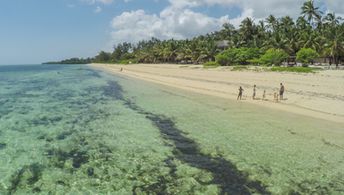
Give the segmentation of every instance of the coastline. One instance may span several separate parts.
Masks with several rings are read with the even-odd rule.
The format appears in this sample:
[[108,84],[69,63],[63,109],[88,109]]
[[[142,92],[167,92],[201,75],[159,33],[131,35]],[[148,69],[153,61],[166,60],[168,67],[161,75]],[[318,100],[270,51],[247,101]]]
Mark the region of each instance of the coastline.
[[[201,94],[214,96],[227,99],[236,100],[239,86],[244,88],[244,99],[237,103],[246,103],[258,105],[282,111],[340,123],[344,123],[344,105],[344,71],[327,70],[314,74],[278,72],[231,71],[224,67],[213,69],[205,69],[201,66],[189,65],[155,64],[135,64],[131,65],[89,64],[90,67],[114,74],[118,74],[159,84],[190,91]],[[279,83],[284,83],[286,90],[284,100],[277,103],[273,101],[273,94],[279,90]],[[254,83],[257,85],[257,100],[252,100],[252,92]],[[266,90],[266,100],[261,100],[263,91]],[[125,70],[120,71],[121,67]]]

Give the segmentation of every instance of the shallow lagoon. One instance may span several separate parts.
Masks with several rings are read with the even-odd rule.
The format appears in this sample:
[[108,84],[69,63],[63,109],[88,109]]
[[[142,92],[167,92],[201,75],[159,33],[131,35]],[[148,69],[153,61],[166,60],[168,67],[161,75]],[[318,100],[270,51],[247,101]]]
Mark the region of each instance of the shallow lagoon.
[[69,66],[35,65],[37,66],[0,66],[0,194],[20,194],[41,193],[66,194],[64,193],[103,194],[109,193],[120,194],[275,194],[297,193],[344,194],[344,125],[248,105],[243,102],[235,102],[191,93],[118,76],[109,75],[81,65]]

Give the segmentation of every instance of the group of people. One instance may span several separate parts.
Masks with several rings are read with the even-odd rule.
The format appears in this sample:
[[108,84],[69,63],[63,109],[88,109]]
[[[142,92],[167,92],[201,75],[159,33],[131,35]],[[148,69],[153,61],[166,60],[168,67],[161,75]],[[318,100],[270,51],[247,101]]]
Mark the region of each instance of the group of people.
[[[283,96],[284,94],[285,88],[283,84],[284,83],[280,83],[280,86],[279,93],[274,92],[274,101],[283,100]],[[237,99],[237,100],[241,100],[242,99],[242,95],[243,95],[244,90],[240,85],[239,89],[239,93]],[[255,85],[253,86],[253,90],[252,99],[255,100],[256,100],[256,96],[257,86]],[[264,90],[263,93],[262,100],[266,100],[266,90]]]

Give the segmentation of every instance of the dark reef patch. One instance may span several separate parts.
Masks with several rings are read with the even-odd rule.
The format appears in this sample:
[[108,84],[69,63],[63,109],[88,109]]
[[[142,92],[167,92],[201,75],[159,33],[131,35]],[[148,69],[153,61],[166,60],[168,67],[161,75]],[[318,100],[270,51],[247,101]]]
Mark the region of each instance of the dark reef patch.
[[[289,194],[295,195],[304,194],[331,194],[330,191],[329,187],[335,187],[331,183],[323,185],[319,184],[319,182],[315,180],[304,180],[303,182],[297,183],[291,182],[294,183],[294,189],[289,192]],[[338,191],[344,192],[344,190],[340,190]]]
[[139,192],[144,192],[148,194],[154,194],[161,195],[170,194],[168,191],[168,184],[172,182],[171,180],[165,177],[161,176],[160,176],[155,183],[151,185],[135,186],[134,186],[132,190],[132,194],[134,195],[143,194]]
[[13,112],[14,109],[10,107],[5,106],[7,105],[2,104],[2,106],[0,108],[0,119],[4,117],[12,112]]
[[87,70],[87,75],[92,77],[101,78],[101,76],[99,72],[99,71],[91,69],[85,69],[86,72]]
[[59,101],[65,101],[69,99],[70,99],[75,96],[74,92],[67,90],[59,90],[59,91],[52,94],[50,95],[54,98]]
[[54,124],[62,120],[63,118],[60,116],[49,117],[47,116],[41,116],[43,117],[36,118],[30,121],[30,123],[36,126],[40,125],[44,125],[45,126],[50,124]]
[[183,132],[177,128],[172,120],[168,118],[150,113],[150,114],[146,116],[160,131],[164,139],[168,141],[173,143],[174,147],[173,153],[174,157],[185,163],[193,167],[200,169],[205,170],[212,173],[214,180],[210,183],[217,184],[221,189],[221,194],[248,194],[255,193],[266,194],[270,194],[265,188],[260,181],[253,181],[249,179],[247,174],[238,170],[236,166],[232,163],[221,157],[214,157],[201,153],[198,144],[193,140],[183,135]]
[[88,162],[89,158],[89,157],[86,151],[82,151],[80,150],[74,149],[68,152],[58,149],[49,149],[46,154],[51,161],[53,165],[54,166],[60,168],[64,168],[65,164],[66,161],[70,159],[72,160],[72,164],[73,168],[79,168],[84,164]]
[[63,132],[56,136],[56,139],[59,140],[63,140],[67,138],[69,136],[73,134],[73,132],[71,131],[66,131],[64,132]]
[[[161,135],[168,143],[172,143],[173,149],[173,154],[175,158],[193,167],[210,172],[213,176],[214,179],[208,184],[217,184],[221,189],[221,194],[251,194],[255,193],[264,194],[271,194],[266,189],[266,187],[259,181],[250,180],[247,174],[241,171],[231,162],[221,157],[213,157],[201,152],[197,143],[190,138],[186,137],[182,130],[178,129],[172,119],[167,117],[146,111],[138,106],[133,102],[124,98],[122,88],[116,81],[109,81],[107,86],[104,87],[104,95],[110,96],[124,102],[127,107],[143,115],[153,123],[160,131]],[[146,186],[141,186],[133,188],[133,194],[138,187],[143,191],[149,194],[165,194],[169,182],[174,182],[163,177],[161,177],[154,185]],[[166,160],[166,164],[170,167],[172,176],[176,168],[170,160]]]
[[94,168],[90,167],[87,169],[87,175],[91,177],[94,175]]
[[63,186],[70,186],[64,182],[65,181],[59,180],[55,182],[57,183],[56,184]]
[[113,155],[113,153],[111,149],[107,146],[103,144],[99,144],[97,148],[98,150],[99,155],[101,159],[104,159],[104,161],[108,161]]
[[8,194],[12,194],[16,192],[18,188],[25,188],[25,186],[32,186],[41,178],[43,170],[43,166],[37,163],[36,163],[26,166],[23,167],[14,173],[11,177],[10,181],[11,185],[8,190]]
[[141,194],[140,192],[144,192],[148,194],[162,194],[160,195],[166,194],[170,194],[168,190],[169,186],[176,186],[175,182],[177,181],[178,177],[176,173],[177,169],[177,168],[173,161],[173,157],[170,157],[164,161],[166,165],[166,166],[170,168],[169,175],[165,176],[159,176],[155,183],[148,185],[134,186],[132,190],[132,192],[134,195]]
[[118,99],[119,100],[124,100],[123,93],[122,95],[123,89],[117,82],[113,81],[108,81],[108,85],[104,86],[103,89],[103,95],[106,96]]
[[5,149],[7,145],[6,143],[0,143],[0,150]]

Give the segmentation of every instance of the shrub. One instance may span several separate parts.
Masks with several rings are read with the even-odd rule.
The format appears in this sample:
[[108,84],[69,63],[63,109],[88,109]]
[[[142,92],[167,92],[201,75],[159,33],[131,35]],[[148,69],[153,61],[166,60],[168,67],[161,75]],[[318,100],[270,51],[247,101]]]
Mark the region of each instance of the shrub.
[[216,62],[222,66],[226,66],[230,64],[229,59],[229,58],[225,53],[221,53],[217,55],[216,56]]
[[116,63],[126,65],[131,64],[136,64],[139,62],[135,59],[128,59],[126,60],[121,60]]
[[221,53],[216,56],[216,62],[223,66],[230,65],[234,65],[238,64],[242,65],[246,65],[250,63],[250,60],[261,57],[260,56],[260,52],[258,48],[235,48],[233,49],[228,49]]
[[210,61],[203,64],[205,65],[202,65],[206,68],[214,68],[219,66],[221,65],[214,61]]
[[135,58],[135,55],[132,53],[125,53],[125,55],[124,53],[120,59],[123,60],[131,60]]
[[260,65],[261,63],[260,58],[255,58],[253,59],[248,61],[250,64],[255,65]]
[[230,70],[233,71],[238,71],[249,70],[248,66],[244,66],[240,65],[242,66],[235,66]]
[[273,67],[272,66],[271,71],[276,72],[290,72],[307,73],[314,73],[316,69],[317,70],[319,70],[314,68],[308,67]]
[[319,56],[317,52],[314,50],[310,48],[302,48],[301,50],[297,52],[297,55],[296,60],[302,63],[303,66],[308,66],[309,63],[313,62],[313,60]]
[[260,52],[258,48],[238,48],[240,49],[236,49],[235,54],[236,60],[235,58],[236,63],[241,65],[245,65],[250,63],[249,61],[260,57]]
[[282,62],[288,58],[288,54],[284,51],[280,49],[268,49],[265,54],[259,59],[260,63],[266,65],[274,65],[278,66],[281,65]]

